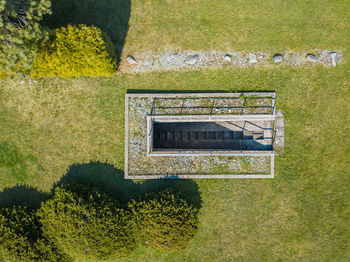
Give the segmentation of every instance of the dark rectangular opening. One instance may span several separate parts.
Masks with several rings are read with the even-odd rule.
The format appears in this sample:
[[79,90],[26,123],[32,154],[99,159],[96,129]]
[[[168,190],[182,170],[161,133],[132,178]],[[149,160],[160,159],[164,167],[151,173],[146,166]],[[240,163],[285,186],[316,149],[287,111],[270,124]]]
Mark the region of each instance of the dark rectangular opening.
[[224,122],[217,122],[153,122],[152,133],[152,144],[153,150],[271,150],[271,145],[265,145],[255,141],[254,138],[263,139],[263,133],[256,134],[253,132],[240,127],[236,125],[232,125],[232,128],[227,127]]

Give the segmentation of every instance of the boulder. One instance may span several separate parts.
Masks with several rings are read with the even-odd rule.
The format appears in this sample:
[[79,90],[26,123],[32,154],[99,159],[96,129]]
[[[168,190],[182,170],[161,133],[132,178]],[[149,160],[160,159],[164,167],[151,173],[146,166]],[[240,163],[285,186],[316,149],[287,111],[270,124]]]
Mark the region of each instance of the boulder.
[[317,56],[313,54],[307,54],[306,56],[306,60],[312,62],[316,62],[317,60]]
[[283,60],[283,58],[281,54],[276,54],[272,57],[274,58],[272,59],[274,63],[281,63]]
[[131,64],[137,64],[137,62],[135,58],[133,56],[129,55],[127,58],[128,63]]
[[198,55],[190,55],[192,56],[188,56],[184,61],[186,64],[193,65],[198,61],[199,57]]
[[334,51],[330,53],[330,54],[332,61],[332,65],[335,66],[336,66],[336,61],[337,53]]
[[224,61],[229,62],[231,62],[232,58],[230,54],[226,54],[224,58]]
[[249,62],[250,64],[257,63],[258,62],[257,57],[255,54],[250,54],[249,57]]

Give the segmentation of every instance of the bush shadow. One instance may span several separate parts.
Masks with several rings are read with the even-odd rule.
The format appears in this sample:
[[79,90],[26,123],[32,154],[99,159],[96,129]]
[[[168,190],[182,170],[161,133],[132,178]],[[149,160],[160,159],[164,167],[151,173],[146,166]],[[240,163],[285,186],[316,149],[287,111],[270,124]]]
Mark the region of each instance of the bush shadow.
[[168,180],[164,179],[140,180],[130,180],[124,179],[124,172],[107,163],[95,162],[91,162],[86,164],[74,164],[70,166],[67,174],[63,176],[59,182],[55,184],[53,189],[60,186],[72,183],[86,184],[97,188],[124,204],[125,204],[134,198],[136,200],[143,197],[147,193],[161,190],[168,189],[175,193],[179,194],[181,198],[185,200],[190,204],[199,209],[201,206],[201,200],[197,184],[192,180]]
[[51,28],[58,28],[69,24],[74,25],[82,24],[89,25],[93,25],[99,28],[109,36],[114,44],[117,57],[117,63],[119,63],[126,36],[127,34],[130,15],[130,7],[131,5],[130,0],[98,0],[100,1],[92,0],[52,0],[52,15],[49,15],[44,18],[42,24]]
[[42,202],[46,201],[50,196],[48,193],[42,192],[35,188],[25,185],[17,185],[11,188],[6,188],[0,192],[0,208],[3,208],[15,206],[19,206],[26,207],[31,210],[34,210],[39,208]]
[[[137,200],[143,197],[148,193],[168,189],[173,192],[178,194],[190,204],[199,209],[202,201],[199,193],[198,186],[193,180],[188,179],[184,180],[170,179],[134,180],[130,180],[124,179],[124,172],[107,163],[94,162],[83,164],[74,164],[69,167],[68,171],[53,187],[51,193],[52,193],[56,187],[75,183],[92,186],[97,188],[103,192],[124,204],[126,204],[133,199]],[[0,208],[19,206],[26,207],[30,210],[35,210],[40,208],[41,204],[50,198],[52,194],[43,192],[33,187],[25,185],[17,185],[10,188],[6,188],[0,192]]]

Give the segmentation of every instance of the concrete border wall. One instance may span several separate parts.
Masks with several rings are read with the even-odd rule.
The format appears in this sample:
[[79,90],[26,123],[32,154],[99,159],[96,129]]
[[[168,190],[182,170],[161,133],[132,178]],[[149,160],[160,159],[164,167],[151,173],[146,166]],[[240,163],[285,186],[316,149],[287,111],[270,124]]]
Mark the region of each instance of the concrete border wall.
[[[251,120],[255,119],[260,120],[269,120],[274,121],[276,117],[275,105],[276,101],[276,93],[272,91],[270,92],[250,92],[228,93],[158,93],[127,93],[125,96],[125,164],[124,169],[125,179],[200,179],[207,178],[205,179],[213,178],[217,179],[238,178],[274,178],[274,159],[275,151],[245,151],[245,154],[241,151],[228,153],[223,151],[222,152],[216,151],[215,154],[208,152],[202,152],[202,155],[213,155],[232,156],[236,155],[253,156],[270,156],[271,164],[270,174],[244,174],[210,175],[205,174],[181,175],[168,176],[166,175],[138,175],[133,176],[128,174],[128,153],[129,155],[128,146],[128,118],[129,98],[136,97],[156,98],[160,97],[228,97],[248,96],[271,97],[274,99],[274,109],[273,114],[255,115],[214,115],[216,116],[200,115],[172,116],[147,116],[147,132],[148,136],[147,141],[147,152],[145,152],[148,156],[151,151],[148,150],[151,144],[151,127],[150,123],[156,119],[163,121],[174,121],[175,119],[178,121],[203,121],[203,119],[207,119],[207,121],[215,121],[225,119],[226,121],[230,119],[239,120],[246,119]],[[180,153],[175,154],[165,153],[165,154],[157,152],[156,154],[152,153],[153,157],[158,154],[161,156],[166,156],[183,155]],[[199,155],[197,152],[193,154],[189,153],[189,156]]]
[[228,92],[208,93],[170,93],[172,92],[166,93],[126,93],[126,97],[139,97],[156,98],[160,98],[165,97],[163,98],[174,97],[178,97],[182,98],[187,97],[199,97],[197,98],[204,97],[233,97],[246,96],[250,96],[269,97],[276,98],[276,93],[273,91],[268,91],[266,92],[238,92],[232,93]]

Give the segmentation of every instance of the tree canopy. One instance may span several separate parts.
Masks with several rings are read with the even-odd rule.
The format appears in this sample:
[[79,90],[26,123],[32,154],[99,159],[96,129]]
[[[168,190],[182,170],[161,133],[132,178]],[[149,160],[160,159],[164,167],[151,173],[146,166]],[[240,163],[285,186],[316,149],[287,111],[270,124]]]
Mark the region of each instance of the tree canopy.
[[198,210],[189,204],[177,195],[166,190],[154,193],[148,195],[144,201],[133,201],[129,206],[133,214],[135,234],[137,241],[145,245],[162,250],[175,250],[185,248],[190,240],[192,239],[197,229],[197,216]]
[[47,35],[46,31],[39,25],[44,15],[51,13],[51,4],[50,0],[0,0],[0,69],[8,74],[11,74],[20,72],[26,74],[28,74],[31,70],[36,51],[37,44]]
[[120,208],[118,203],[113,200],[103,193],[99,192],[96,188],[77,185],[55,189],[53,198],[44,203],[38,212],[39,219],[42,225],[44,234],[47,238],[53,241],[66,253],[71,255],[74,259],[81,260],[94,260],[101,261],[111,259],[128,254],[134,247],[134,240],[130,223],[130,217],[127,212]]
[[62,185],[54,190],[51,198],[42,203],[41,207],[36,211],[21,207],[4,208],[0,209],[0,262],[6,261],[60,261],[64,262],[75,261],[109,261],[120,257],[129,255],[137,245],[141,245],[160,250],[171,251],[185,248],[193,237],[197,229],[198,209],[190,205],[178,195],[168,190],[147,194],[137,201],[133,200],[123,206],[108,195],[96,188],[85,184],[73,184],[69,185]]
[[71,261],[71,259],[66,255],[59,251],[54,244],[43,237],[40,226],[37,220],[34,212],[22,207],[14,207],[10,208],[4,208],[0,210],[0,261]]

